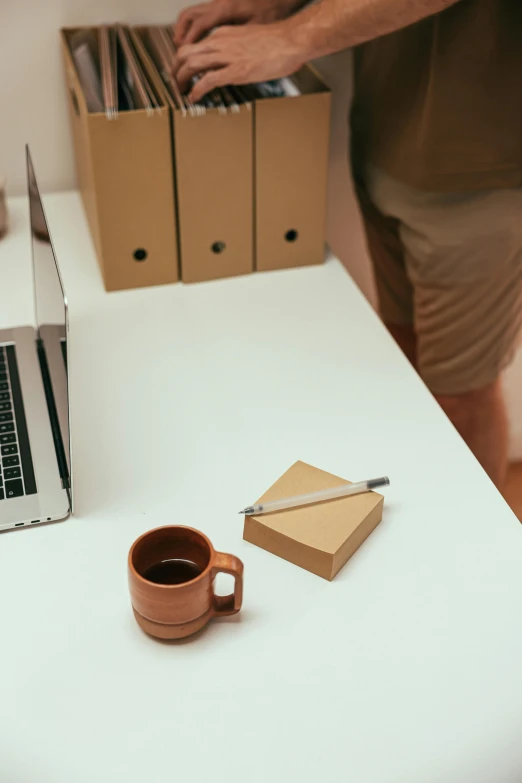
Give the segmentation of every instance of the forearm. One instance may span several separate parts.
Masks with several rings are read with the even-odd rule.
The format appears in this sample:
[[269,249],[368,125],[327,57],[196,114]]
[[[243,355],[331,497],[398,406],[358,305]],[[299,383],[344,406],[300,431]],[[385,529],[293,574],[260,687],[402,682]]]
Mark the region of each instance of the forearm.
[[459,0],[321,0],[318,4],[307,8],[282,24],[288,25],[288,33],[305,54],[307,59],[312,59],[352,47],[393,32],[446,9]]
[[273,12],[274,18],[282,18],[290,16],[302,10],[311,0],[261,0],[264,6]]

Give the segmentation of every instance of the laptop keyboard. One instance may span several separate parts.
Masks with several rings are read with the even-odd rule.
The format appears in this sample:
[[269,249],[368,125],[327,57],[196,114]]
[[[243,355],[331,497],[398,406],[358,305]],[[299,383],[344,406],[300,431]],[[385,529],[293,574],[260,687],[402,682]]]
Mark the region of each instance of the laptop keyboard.
[[15,347],[11,345],[4,347],[0,346],[0,501],[36,493],[36,485],[29,445],[27,427],[16,358]]

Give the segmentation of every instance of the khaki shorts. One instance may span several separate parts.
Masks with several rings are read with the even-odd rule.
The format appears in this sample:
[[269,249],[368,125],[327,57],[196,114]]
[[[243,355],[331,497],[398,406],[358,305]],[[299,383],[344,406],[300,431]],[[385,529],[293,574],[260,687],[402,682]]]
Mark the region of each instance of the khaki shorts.
[[370,253],[374,264],[381,314],[385,322],[396,325],[412,325],[417,333],[418,353],[417,362],[420,375],[433,393],[443,395],[456,395],[481,388],[494,382],[513,357],[522,323],[522,189],[487,191],[462,194],[437,194],[415,190],[393,179],[381,171],[371,168],[366,172],[364,187],[358,188]]

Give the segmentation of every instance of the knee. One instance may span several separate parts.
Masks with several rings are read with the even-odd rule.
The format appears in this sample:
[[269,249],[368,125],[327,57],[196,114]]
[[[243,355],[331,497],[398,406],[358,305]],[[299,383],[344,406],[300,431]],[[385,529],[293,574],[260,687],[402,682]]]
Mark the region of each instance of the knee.
[[474,420],[484,414],[497,399],[501,393],[501,384],[499,379],[493,383],[480,389],[456,395],[445,395],[435,394],[435,398],[453,424],[460,430],[465,427],[467,423]]

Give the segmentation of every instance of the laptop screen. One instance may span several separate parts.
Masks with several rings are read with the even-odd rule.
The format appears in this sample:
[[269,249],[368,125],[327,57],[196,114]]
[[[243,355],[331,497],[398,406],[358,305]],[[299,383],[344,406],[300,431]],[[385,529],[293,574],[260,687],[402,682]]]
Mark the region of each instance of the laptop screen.
[[56,452],[64,487],[70,491],[70,469],[69,404],[67,374],[67,302],[38,187],[30,152],[27,147],[27,170],[30,207],[31,235],[39,358],[46,391],[47,400],[53,431]]

